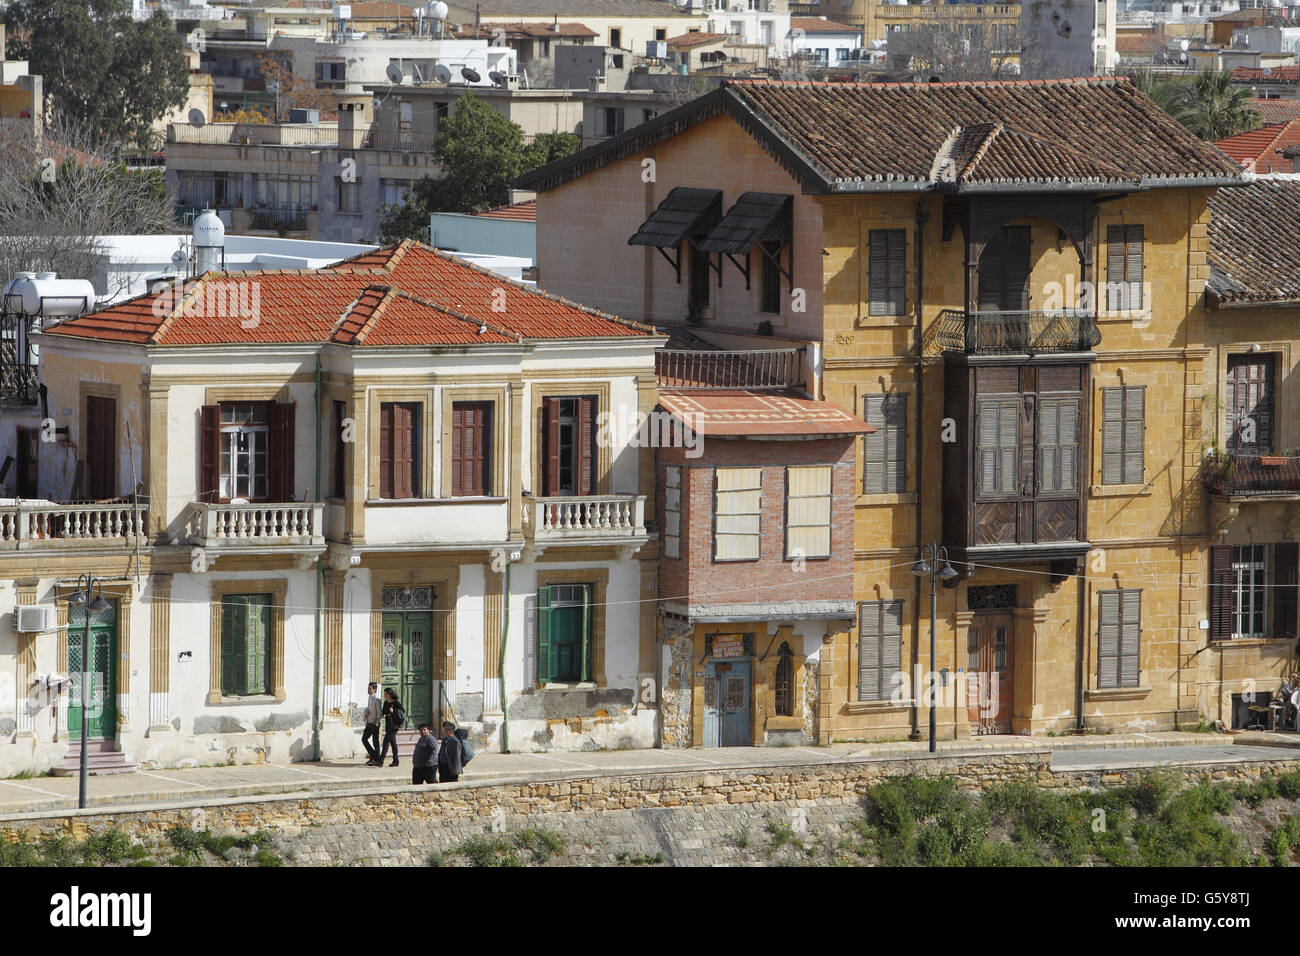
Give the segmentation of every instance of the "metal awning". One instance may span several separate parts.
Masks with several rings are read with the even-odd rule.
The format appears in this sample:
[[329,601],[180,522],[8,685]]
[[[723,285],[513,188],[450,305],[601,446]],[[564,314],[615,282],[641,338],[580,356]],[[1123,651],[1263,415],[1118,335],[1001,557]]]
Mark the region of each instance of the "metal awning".
[[630,245],[654,246],[661,249],[676,248],[687,238],[708,231],[717,223],[721,215],[722,190],[675,187],[628,241]]
[[789,242],[792,222],[792,195],[747,192],[740,197],[699,245],[701,251],[745,255],[756,245],[764,241]]

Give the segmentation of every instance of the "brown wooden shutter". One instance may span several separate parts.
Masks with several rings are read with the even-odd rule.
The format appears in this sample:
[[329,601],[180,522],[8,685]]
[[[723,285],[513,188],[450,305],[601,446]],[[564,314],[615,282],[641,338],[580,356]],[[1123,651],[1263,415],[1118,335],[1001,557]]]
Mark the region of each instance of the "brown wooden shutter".
[[452,496],[466,495],[464,476],[465,458],[464,442],[466,427],[465,421],[467,413],[464,404],[454,403],[453,407],[451,463],[452,477]]
[[295,500],[294,477],[294,433],[295,405],[276,403],[269,406],[269,434],[267,468],[268,472],[268,496],[270,500],[281,502]]
[[983,311],[1022,311],[1028,308],[1028,284],[1030,269],[1030,231],[1028,226],[1004,227],[992,236],[982,252],[978,269],[978,308]]
[[1274,637],[1297,637],[1297,573],[1300,568],[1300,544],[1293,542],[1283,542],[1276,545],[1274,564],[1275,569],[1274,590],[1275,620]]
[[595,494],[595,431],[596,397],[588,396],[578,400],[579,419],[577,428],[579,447],[579,464],[576,494],[580,496],[589,496]]
[[[1267,455],[1272,453],[1274,370],[1273,356],[1246,355],[1229,356],[1227,389],[1228,409],[1229,450],[1242,455]],[[1254,419],[1256,442],[1250,444],[1241,440],[1242,421],[1246,418]]]
[[1234,613],[1233,577],[1232,564],[1233,548],[1228,545],[1218,545],[1210,547],[1210,589],[1209,602],[1210,640],[1224,640],[1231,639]]
[[1020,311],[1027,310],[1029,306],[1029,293],[1028,286],[1030,275],[1031,230],[1026,226],[1006,227],[1007,236],[1005,309],[1012,311]]
[[116,496],[116,475],[118,463],[116,447],[116,428],[117,422],[116,401],[111,398],[96,396],[87,396],[86,403],[87,420],[86,463],[89,474],[87,497],[94,500],[108,499]]
[[333,472],[333,496],[339,498],[346,498],[346,470],[347,444],[343,438],[344,422],[347,416],[346,409],[346,403],[341,401],[333,401],[334,415],[334,449]]
[[414,413],[411,405],[404,403],[394,403],[393,408],[393,428],[392,451],[393,479],[393,498],[410,498],[416,495],[414,467],[415,467],[415,432]]
[[205,405],[200,408],[200,483],[199,492],[200,500],[211,503],[217,501],[219,496],[220,424],[220,405]]
[[394,405],[390,403],[382,403],[380,409],[380,459],[379,463],[380,477],[380,497],[384,499],[394,498],[393,465],[393,429]]
[[1099,622],[1098,687],[1103,688],[1114,688],[1119,686],[1120,647],[1120,591],[1107,590],[1099,593]]
[[544,461],[542,495],[551,496],[558,494],[560,478],[560,417],[561,403],[559,398],[545,398],[543,405],[543,435]]
[[487,402],[453,403],[452,465],[453,473],[453,495],[468,496],[486,496],[491,493],[490,480],[490,451],[491,407]]

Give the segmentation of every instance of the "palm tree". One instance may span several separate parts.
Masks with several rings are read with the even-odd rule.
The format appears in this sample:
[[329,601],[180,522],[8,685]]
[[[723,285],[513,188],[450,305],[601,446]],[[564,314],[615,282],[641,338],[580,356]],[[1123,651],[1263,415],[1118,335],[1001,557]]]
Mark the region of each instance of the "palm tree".
[[1136,70],[1133,75],[1133,80],[1137,89],[1153,101],[1162,109],[1178,120],[1186,125],[1186,116],[1188,112],[1188,84],[1174,79],[1160,79],[1150,70]]
[[1249,88],[1233,84],[1230,72],[1207,70],[1199,73],[1186,89],[1185,110],[1184,115],[1176,117],[1190,130],[1203,139],[1213,141],[1257,128],[1262,124],[1261,116],[1250,104],[1252,94]]

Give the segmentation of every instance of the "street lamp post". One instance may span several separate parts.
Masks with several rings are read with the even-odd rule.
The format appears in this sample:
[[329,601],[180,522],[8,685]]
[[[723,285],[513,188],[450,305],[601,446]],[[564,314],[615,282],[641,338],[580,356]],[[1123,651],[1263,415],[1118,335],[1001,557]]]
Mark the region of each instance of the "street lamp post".
[[89,694],[91,679],[91,667],[90,626],[92,614],[106,609],[109,605],[102,596],[102,582],[90,572],[79,576],[76,591],[68,597],[69,604],[84,606],[84,626],[81,653],[82,672],[80,686],[81,711],[80,720],[79,797],[78,808],[85,808],[87,799],[89,712],[93,694]]
[[930,644],[929,654],[931,694],[929,704],[929,752],[935,752],[937,741],[937,714],[934,683],[937,674],[936,657],[937,578],[947,582],[960,575],[949,563],[947,548],[935,542],[921,546],[920,559],[912,568],[912,573],[923,578],[928,576],[930,581],[930,626],[929,630]]

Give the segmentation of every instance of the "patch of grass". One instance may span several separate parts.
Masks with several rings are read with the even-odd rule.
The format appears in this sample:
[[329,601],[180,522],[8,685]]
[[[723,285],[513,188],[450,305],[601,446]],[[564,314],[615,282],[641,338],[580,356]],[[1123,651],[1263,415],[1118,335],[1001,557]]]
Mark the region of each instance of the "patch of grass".
[[640,854],[632,854],[625,851],[618,854],[616,858],[619,863],[636,866],[647,865],[658,865],[664,863],[664,856],[662,852],[658,852],[651,856]]
[[525,864],[522,854],[526,853],[531,864],[542,864],[564,849],[564,840],[557,833],[541,828],[527,828],[511,836],[488,835],[471,838],[450,852],[464,858],[470,866],[483,867],[517,867]]
[[426,865],[433,867],[442,867],[444,864],[444,856],[442,852],[438,851],[431,851],[426,858]]
[[534,863],[544,863],[552,856],[562,851],[564,847],[564,841],[560,836],[552,831],[540,828],[529,828],[521,831],[515,837],[516,845],[522,850],[528,851]]
[[737,833],[732,836],[731,841],[734,846],[739,849],[747,849],[750,844],[749,827],[742,827]]
[[258,865],[282,865],[265,862],[272,857],[279,859],[270,849],[274,843],[274,835],[269,831],[263,829],[248,835],[241,836],[233,834],[215,834],[209,829],[198,831],[182,826],[168,830],[168,841],[173,849],[186,856],[193,862],[202,862],[205,852],[221,859],[234,848],[251,854]]

